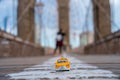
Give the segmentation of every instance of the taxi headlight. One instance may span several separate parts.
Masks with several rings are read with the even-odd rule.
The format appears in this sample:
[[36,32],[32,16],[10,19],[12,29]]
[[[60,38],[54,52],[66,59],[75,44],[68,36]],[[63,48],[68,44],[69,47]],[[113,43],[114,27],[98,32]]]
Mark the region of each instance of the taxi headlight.
[[57,65],[54,67],[59,68],[59,66]]
[[66,67],[69,67],[71,65],[67,64]]

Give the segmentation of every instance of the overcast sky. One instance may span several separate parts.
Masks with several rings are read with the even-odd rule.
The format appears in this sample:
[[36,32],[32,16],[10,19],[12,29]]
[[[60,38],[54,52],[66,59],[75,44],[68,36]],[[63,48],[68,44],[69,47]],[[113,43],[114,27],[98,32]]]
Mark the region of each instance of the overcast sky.
[[[93,20],[92,9],[92,5],[91,0],[70,0],[70,15],[69,13],[70,19],[70,33],[71,35],[70,42],[73,47],[78,47],[80,44],[79,35],[83,30],[86,31],[86,26],[88,27],[89,31],[93,31]],[[42,36],[41,34],[42,41],[41,41],[43,46],[45,45],[47,46],[54,47],[55,43],[55,37],[58,27],[58,18],[57,5],[57,1],[55,0],[42,0],[43,4],[44,3],[42,19],[43,21],[42,27],[47,28],[43,30],[42,31]],[[16,13],[17,7],[17,0],[0,0],[0,28],[5,30],[5,25],[7,25],[7,32],[10,32],[16,35],[17,35],[16,21],[17,11]],[[120,22],[120,9],[119,11],[120,5],[120,0],[110,0],[111,8],[111,12],[113,24],[112,25],[112,30],[113,32],[118,30],[120,26],[119,24]],[[36,12],[36,24],[39,25],[39,19],[38,12]],[[39,0],[36,1],[39,2]],[[46,32],[46,34],[43,33]],[[72,35],[76,34],[75,35],[75,36]],[[51,37],[52,35],[52,39]]]

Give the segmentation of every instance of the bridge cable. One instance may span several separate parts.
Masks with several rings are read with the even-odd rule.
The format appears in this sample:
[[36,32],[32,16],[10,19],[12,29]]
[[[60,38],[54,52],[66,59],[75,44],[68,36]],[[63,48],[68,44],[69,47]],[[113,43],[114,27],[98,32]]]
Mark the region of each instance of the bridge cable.
[[119,29],[119,26],[114,22],[115,21],[111,19],[109,13],[108,15],[105,9],[103,7],[98,1],[94,0],[94,2],[100,9],[103,13],[105,13],[106,16],[104,16],[108,19],[106,20],[110,20],[115,26],[116,27]]
[[[95,0],[94,1],[94,3],[98,5],[97,6],[101,9],[100,10],[106,14],[107,20],[111,20],[112,23],[113,21],[114,20],[110,19],[110,17],[106,12],[104,8],[100,5],[100,3]],[[104,39],[103,40],[100,32],[99,31],[97,26],[95,29],[95,30],[98,34],[98,35],[101,39],[101,41],[105,42]],[[104,45],[107,49],[108,51],[109,49],[106,42],[105,44],[104,42]],[[115,23],[114,22],[114,24],[115,24]],[[95,26],[94,25],[94,27],[95,27]]]

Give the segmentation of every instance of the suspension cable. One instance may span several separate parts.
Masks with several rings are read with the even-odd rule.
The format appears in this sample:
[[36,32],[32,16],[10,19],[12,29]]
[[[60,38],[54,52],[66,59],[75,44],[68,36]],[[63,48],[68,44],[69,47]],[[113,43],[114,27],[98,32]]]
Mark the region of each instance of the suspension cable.
[[[85,19],[86,17],[85,22],[87,22],[87,19],[89,14],[90,6],[91,4],[89,2],[89,5],[86,10],[87,11],[86,14]],[[98,29],[98,27],[96,27],[95,30],[100,38],[102,38],[102,36]],[[88,23],[87,23],[82,27],[89,29],[88,28]],[[108,48],[108,47],[106,43],[104,43],[104,46],[107,50]],[[88,37],[87,40],[88,42]],[[85,25],[87,24],[87,26]],[[84,26],[85,26],[86,27],[84,27]],[[95,26],[94,25],[94,27],[95,27]],[[95,33],[94,32],[94,34],[95,34]],[[89,35],[88,34],[88,36],[89,36]]]
[[[28,33],[27,37],[25,41],[29,41],[29,40],[32,35],[32,33],[34,29],[35,25],[33,25],[31,30],[29,34]],[[29,8],[32,4],[33,2],[34,4],[34,0],[32,0],[28,5],[26,8],[26,9],[22,15],[23,16],[28,10]],[[24,54],[24,51],[26,46],[25,43],[22,50],[22,54]],[[20,18],[19,19],[20,22],[20,19],[22,19],[22,17]]]
[[[108,15],[105,10],[100,4],[100,3],[95,0],[94,0],[96,5],[100,8],[100,10],[106,14],[107,20],[110,20],[112,23],[113,21],[114,20],[110,19],[109,13]],[[97,26],[95,29],[95,30],[98,34],[98,36],[102,39],[101,33],[99,31]],[[104,43],[105,48],[109,49],[108,48],[107,43]],[[115,22],[114,24],[116,25]],[[103,41],[105,42],[104,39]],[[94,25],[94,27],[95,27],[95,26]]]
[[11,28],[11,31],[14,30],[14,29],[17,25],[22,19],[25,14],[29,9],[34,1],[35,0],[31,0],[27,5],[26,7],[21,14],[19,18],[18,18],[16,23],[12,25],[14,26]]
[[115,21],[111,19],[110,16],[103,7],[98,1],[94,0],[94,2],[100,9],[103,13],[105,13],[106,16],[104,17],[108,18],[106,19],[112,22],[113,24],[114,26],[115,24],[115,28],[116,26],[119,30],[119,26],[114,22]]
[[[90,1],[87,7],[84,8],[86,8],[86,12],[84,24],[82,29],[84,33],[85,32],[88,32],[89,31],[88,28],[88,20],[89,12],[91,7],[91,3]],[[88,37],[87,35],[87,45],[88,43],[89,35]],[[88,36],[88,33],[87,34]]]

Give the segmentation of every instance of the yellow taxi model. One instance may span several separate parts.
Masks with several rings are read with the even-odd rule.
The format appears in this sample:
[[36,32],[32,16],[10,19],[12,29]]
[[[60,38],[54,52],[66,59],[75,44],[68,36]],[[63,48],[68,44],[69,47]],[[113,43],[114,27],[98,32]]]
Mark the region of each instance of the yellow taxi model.
[[70,62],[67,58],[63,57],[60,57],[60,58],[56,60],[55,65],[56,72],[57,71],[69,71],[70,69]]

